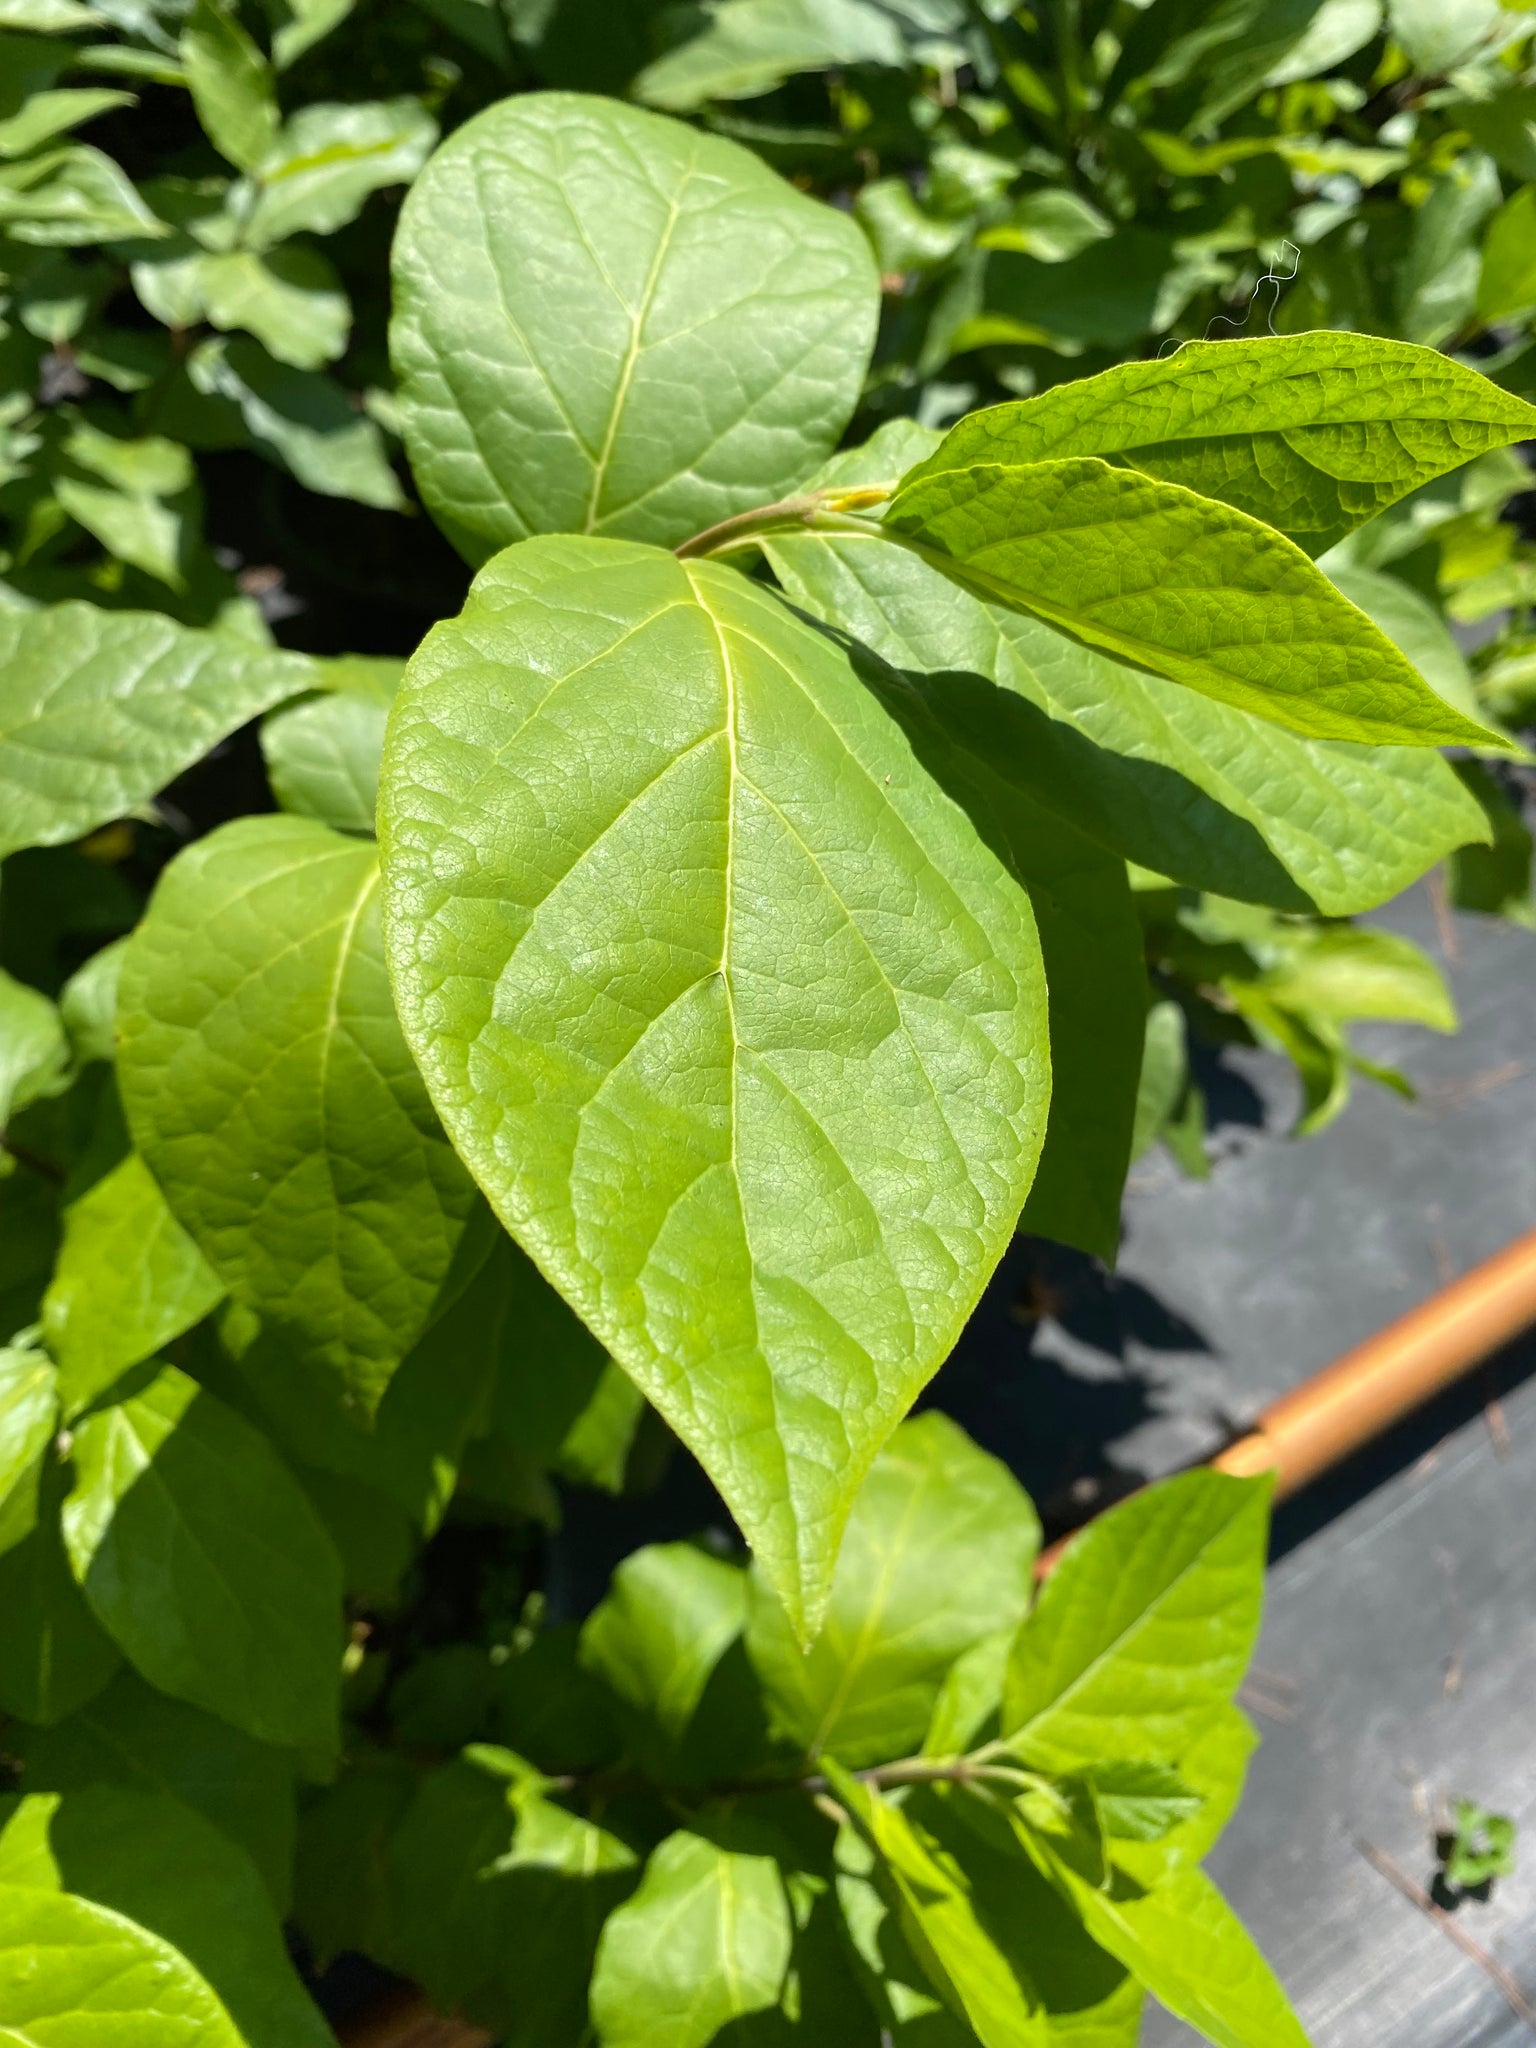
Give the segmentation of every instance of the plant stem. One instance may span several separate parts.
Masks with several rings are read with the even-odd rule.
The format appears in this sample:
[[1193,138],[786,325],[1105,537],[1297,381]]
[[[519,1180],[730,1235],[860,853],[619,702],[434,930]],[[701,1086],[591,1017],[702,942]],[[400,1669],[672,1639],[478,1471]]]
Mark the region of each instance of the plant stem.
[[893,481],[866,486],[830,487],[789,497],[729,517],[684,541],[673,551],[680,560],[721,555],[752,543],[771,532],[828,527],[839,514],[883,503],[897,487]]

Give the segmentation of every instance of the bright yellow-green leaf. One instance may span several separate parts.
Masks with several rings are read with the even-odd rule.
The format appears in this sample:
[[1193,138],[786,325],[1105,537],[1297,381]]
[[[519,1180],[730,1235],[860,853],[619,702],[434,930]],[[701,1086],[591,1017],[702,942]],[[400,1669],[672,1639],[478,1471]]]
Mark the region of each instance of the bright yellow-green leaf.
[[391,969],[404,1027],[447,1128],[506,1224],[703,1460],[800,1630],[814,1633],[848,1506],[870,1458],[951,1346],[1012,1230],[1038,1155],[1046,1093],[1044,993],[1029,901],[959,809],[933,784],[844,651],[731,570],[612,541],[548,538],[505,552],[479,577],[463,617],[436,630],[412,663],[390,719],[380,809]]
[[1310,737],[1382,744],[1500,743],[1498,736],[1445,704],[1372,622],[1345,600],[1294,544],[1243,512],[1182,487],[1090,456],[1007,467],[991,463],[928,471],[900,488],[886,519],[893,531],[924,546],[929,559],[988,598],[1026,611],[1087,644]]

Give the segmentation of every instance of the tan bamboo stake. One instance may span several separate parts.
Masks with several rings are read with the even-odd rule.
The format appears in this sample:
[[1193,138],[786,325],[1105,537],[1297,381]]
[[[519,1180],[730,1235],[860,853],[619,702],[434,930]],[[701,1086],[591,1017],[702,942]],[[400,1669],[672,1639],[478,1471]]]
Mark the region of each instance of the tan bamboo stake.
[[[1406,1416],[1536,1321],[1536,1232],[1532,1230],[1259,1412],[1253,1428],[1207,1462],[1216,1469],[1243,1476],[1274,1470],[1277,1499],[1291,1495]],[[347,2048],[487,2048],[494,2037],[465,2023],[436,2016],[418,1994],[405,1993],[386,2011],[341,2034]],[[1048,1575],[1071,1538],[1065,1537],[1042,1553],[1036,1571]]]
[[[1274,1471],[1277,1500],[1289,1497],[1425,1403],[1536,1321],[1536,1233],[1533,1229],[1260,1411],[1252,1429],[1207,1461],[1215,1469],[1242,1476]],[[1070,1539],[1068,1535],[1042,1553],[1036,1571],[1048,1576]]]

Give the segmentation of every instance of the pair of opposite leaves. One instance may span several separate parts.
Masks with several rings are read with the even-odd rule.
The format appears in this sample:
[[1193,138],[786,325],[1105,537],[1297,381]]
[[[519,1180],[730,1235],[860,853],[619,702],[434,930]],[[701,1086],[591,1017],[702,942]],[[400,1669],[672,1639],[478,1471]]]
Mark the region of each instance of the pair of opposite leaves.
[[[429,505],[472,560],[490,555],[461,616],[428,636],[396,701],[380,794],[385,926],[396,1004],[437,1112],[502,1219],[708,1467],[801,1630],[815,1629],[848,1503],[873,1453],[950,1348],[1012,1232],[1040,1153],[1050,1093],[1046,990],[1035,920],[998,823],[956,803],[923,764],[952,746],[939,703],[727,567],[661,549],[802,482],[840,435],[856,400],[877,313],[873,266],[855,228],[731,145],[613,103],[547,94],[489,109],[439,151],[409,197],[397,245],[395,343],[410,456]],[[1424,744],[1477,736],[1257,512],[1318,549],[1433,474],[1529,430],[1529,408],[1443,359],[1390,344],[1317,336],[1190,350],[967,421],[898,493],[890,523],[930,565],[1114,655],[1321,736]],[[823,544],[895,554],[875,532]]]

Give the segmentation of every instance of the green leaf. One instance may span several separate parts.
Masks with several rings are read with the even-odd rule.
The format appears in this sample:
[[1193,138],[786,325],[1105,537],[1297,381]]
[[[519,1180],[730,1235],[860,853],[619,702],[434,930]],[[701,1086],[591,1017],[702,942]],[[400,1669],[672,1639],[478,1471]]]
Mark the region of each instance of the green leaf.
[[1019,1226],[1112,1260],[1118,1244],[1121,1203],[1129,1156],[1142,1036],[1136,1022],[1145,1000],[1142,934],[1132,906],[1124,861],[1060,815],[1065,792],[1057,785],[1049,808],[1033,800],[1040,773],[1035,734],[1017,707],[991,685],[953,672],[933,679],[908,677],[896,687],[871,677],[876,693],[907,734],[917,757],[941,788],[964,809],[987,844],[1027,892],[1038,930],[1048,991],[1052,1084],[1046,1139]]
[[0,1138],[11,1116],[39,1098],[59,1092],[67,1069],[68,1045],[58,1008],[44,994],[0,970]]
[[599,1941],[591,1988],[591,2013],[603,2048],[704,2048],[728,2023],[777,2005],[790,1963],[793,1929],[783,1876],[773,1857],[731,1851],[696,1833],[677,1831],[650,1854],[638,1890],[609,1916]]
[[318,1376],[280,1337],[266,1334],[247,1310],[232,1311],[224,1320],[217,1349],[196,1359],[199,1377],[244,1412],[254,1412],[292,1461],[346,1477],[381,1492],[398,1505],[424,1535],[436,1530],[450,1501],[471,1434],[486,1427],[510,1296],[507,1268],[491,1251],[502,1234],[483,1205],[477,1205],[461,1237],[426,1329],[389,1381],[370,1430],[361,1430],[342,1386]]
[[1065,1768],[1127,1758],[1175,1764],[1232,1694],[1248,1664],[1260,1617],[1270,1483],[1202,1471],[1161,1483],[1110,1510],[1072,1542],[1017,1635],[1003,1704],[1002,1725],[1007,1742],[1040,1766]]
[[245,2048],[217,1996],[173,1948],[105,1908],[71,1896],[36,1887],[0,1886],[0,2032],[40,2048],[77,2048],[110,2040],[115,2048],[180,2048]]
[[458,547],[477,563],[499,546],[542,531],[570,530],[674,544],[708,524],[793,489],[838,440],[857,399],[877,320],[877,281],[866,241],[850,218],[802,196],[739,146],[616,102],[563,94],[524,94],[465,123],[436,154],[407,198],[394,248],[394,353],[408,453],[425,501]]
[[1369,1018],[1414,1022],[1446,1033],[1459,1028],[1454,1002],[1440,969],[1419,947],[1396,933],[1346,925],[1284,927],[1259,951],[1264,967],[1255,986],[1270,1001],[1301,1015],[1341,1022]]
[[[1483,835],[1448,763],[1427,751],[1305,742],[1271,723],[1079,646],[1039,620],[982,600],[908,551],[865,536],[775,536],[765,551],[794,602],[852,633],[889,662],[936,677],[933,690],[985,701],[973,679],[987,677],[1006,693],[992,716],[1010,743],[994,747],[1033,804],[1127,859],[1184,883],[1255,901],[1340,914],[1386,901],[1456,845]],[[878,436],[855,465],[822,480],[857,483],[890,473],[891,455]],[[1292,793],[1283,807],[1273,800],[1277,787]]]
[[1484,236],[1476,310],[1480,320],[1487,322],[1525,317],[1536,307],[1536,185],[1527,184],[1511,196],[1495,213]]
[[1083,1776],[1091,1790],[1096,1813],[1105,1836],[1115,1841],[1159,1842],[1169,1835],[1176,1826],[1197,1814],[1203,1801],[1181,1776],[1166,1765],[1131,1759],[1119,1759],[1092,1766]]
[[1423,484],[1485,451],[1536,435],[1536,408],[1434,350],[1365,334],[1313,333],[1184,345],[1165,359],[1127,362],[1093,377],[1058,384],[1036,397],[968,414],[906,481],[938,471],[984,463],[1011,465],[1090,455],[1121,463],[1227,504],[1277,529],[1314,555]]
[[1529,929],[1536,926],[1536,904],[1532,893],[1533,835],[1524,820],[1522,808],[1490,773],[1476,761],[1459,761],[1457,771],[1469,791],[1482,806],[1493,833],[1491,847],[1469,845],[1452,856],[1447,877],[1449,898],[1458,908],[1502,916]]
[[1114,1863],[1138,1883],[1149,1888],[1161,1882],[1171,1870],[1200,1863],[1216,1843],[1239,1804],[1249,1759],[1259,1740],[1253,1726],[1240,1708],[1230,1703],[1220,1708],[1179,1760],[1178,1775],[1198,1801],[1198,1808],[1156,1841],[1115,1840]]
[[1473,55],[1478,45],[1494,32],[1500,20],[1499,0],[1387,0],[1387,17],[1391,33],[1421,77],[1433,79]]
[[904,1935],[935,1991],[985,2048],[1046,2048],[1052,2034],[1032,1983],[1022,1977],[980,1917],[964,1866],[909,1819],[905,1811],[829,1760],[825,1769],[830,1787],[853,1828],[874,1853],[880,1880],[895,1904]]
[[792,75],[864,64],[901,67],[907,60],[900,30],[889,12],[864,0],[718,0],[704,18],[700,32],[653,62],[634,81],[631,89],[638,99],[673,112],[691,111],[709,99],[742,100],[771,91]]
[[344,354],[351,326],[351,306],[332,266],[317,251],[299,247],[272,250],[264,256],[249,250],[206,254],[199,259],[197,281],[208,320],[222,330],[243,329],[256,337],[276,360],[303,370],[315,370]]
[[411,1973],[440,2005],[482,2014],[508,2048],[548,2048],[551,2042],[579,2039],[588,2028],[587,1989],[600,1930],[606,1917],[634,1888],[636,1855],[620,1837],[545,1798],[545,1780],[511,1753],[478,1747],[426,1778],[391,1843],[392,1913],[396,1931],[390,1961]]
[[0,121],[0,158],[21,158],[58,136],[116,108],[136,104],[134,94],[106,88],[77,88],[33,93],[19,111]]
[[45,1335],[60,1368],[60,1392],[68,1417],[79,1413],[120,1376],[201,1320],[222,1299],[225,1289],[171,1211],[139,1154],[132,1154],[66,1209],[64,1244],[42,1308]]
[[1245,1929],[1205,1873],[1191,1866],[1176,1871],[1154,1890],[1144,1892],[1123,1879],[1113,1890],[1090,1881],[1045,1837],[1021,1829],[1021,1837],[1042,1870],[1081,1917],[1084,1927],[1098,1944],[1125,1964],[1169,2011],[1195,2027],[1219,2048],[1307,2048],[1307,2038],[1283,1991]]
[[380,761],[388,712],[399,684],[404,663],[392,658],[347,657],[321,665],[323,692],[275,711],[262,724],[261,745],[272,790],[283,810],[318,819],[342,832],[373,833]]
[[63,1515],[71,1564],[93,1610],[143,1676],[163,1691],[207,1709],[264,1741],[326,1749],[335,1747],[340,1666],[340,1573],[333,1547],[298,1484],[259,1432],[180,1372],[167,1367],[139,1393],[88,1417],[74,1434],[75,1485]]
[[[708,1468],[798,1627],[813,1634],[849,1503],[869,1460],[953,1342],[1010,1235],[1038,1154],[1046,1095],[1044,994],[1029,904],[962,815],[930,782],[841,649],[732,571],[620,543],[571,538],[524,544],[483,571],[460,620],[436,629],[412,664],[392,715],[380,802],[391,969],[404,1027],[451,1135],[512,1231]],[[795,946],[784,949],[786,902],[796,903]],[[558,843],[538,823],[559,803]]]
[[40,1474],[35,1527],[23,1540],[0,1555],[0,1711],[37,1724],[50,1725],[64,1719],[102,1690],[122,1662],[116,1646],[97,1624],[72,1577],[59,1534],[59,1510],[65,1484],[63,1468],[53,1459],[43,1458]]
[[72,1059],[78,1069],[96,1061],[110,1062],[115,1056],[115,1023],[118,979],[126,940],[115,940],[96,951],[67,981],[59,997],[60,1014],[69,1042]]
[[1484,715],[1475,694],[1466,661],[1437,607],[1397,576],[1369,569],[1327,563],[1326,572],[1336,588],[1379,626],[1444,701],[1463,714],[1480,719]]
[[161,614],[107,611],[73,602],[36,610],[0,609],[0,788],[4,791],[0,855],[31,845],[55,845],[78,837],[144,803],[230,732],[279,701],[312,687],[314,669],[306,658],[252,645],[232,636],[183,628]]
[[240,170],[252,170],[264,158],[277,133],[280,118],[267,61],[241,25],[229,0],[198,0],[181,32],[179,53],[198,118],[213,145]]
[[1500,204],[1501,190],[1493,160],[1476,152],[1466,152],[1439,175],[1414,217],[1406,254],[1395,267],[1398,328],[1406,339],[1436,347],[1449,342],[1474,315],[1480,277],[1479,237],[1484,218]]
[[193,389],[204,397],[228,403],[259,452],[311,490],[386,510],[401,510],[407,502],[388,459],[378,425],[354,406],[346,391],[330,377],[277,362],[253,340],[206,343],[190,357],[186,371]]
[[932,1413],[903,1423],[869,1470],[849,1517],[822,1630],[808,1652],[802,1650],[779,1601],[760,1578],[755,1582],[746,1649],[765,1689],[774,1731],[812,1758],[828,1753],[852,1768],[907,1754],[921,1743],[949,1667],[983,1638],[1018,1625],[1028,1608],[1040,1527],[1027,1497],[1004,1466],[980,1450],[947,1417]]
[[273,62],[279,70],[284,69],[334,30],[352,11],[356,0],[266,0],[267,11],[276,21],[272,39]]
[[1165,998],[1152,1003],[1147,1011],[1131,1156],[1133,1162],[1143,1156],[1176,1114],[1188,1088],[1189,1068],[1186,1024],[1183,1011],[1176,1000]]
[[334,2039],[289,1961],[275,1913],[250,1858],[199,1814],[169,1796],[116,1785],[99,1785],[61,1794],[42,1793],[0,1806],[0,1882],[52,1889],[104,1906],[166,1943],[197,1971],[222,2002],[246,2048],[325,2048]]
[[645,1406],[641,1393],[512,1240],[502,1235],[497,1250],[509,1268],[506,1318],[487,1437],[507,1441],[569,1479],[616,1493],[623,1487],[632,1443]]
[[1339,594],[1296,546],[1243,512],[1147,475],[1086,456],[1011,468],[992,464],[931,472],[901,487],[885,520],[894,532],[919,543],[933,561],[991,599],[1023,609],[1081,641],[1310,737],[1389,744],[1498,743],[1498,736],[1444,704],[1383,634]]
[[13,1549],[37,1527],[40,1465],[57,1428],[58,1407],[55,1370],[46,1356],[31,1348],[0,1348],[0,1554]]
[[690,1762],[687,1739],[715,1670],[746,1624],[747,1580],[743,1569],[684,1543],[646,1546],[617,1567],[609,1593],[588,1618],[581,1632],[580,1661],[584,1670],[604,1682],[623,1707],[623,1723],[630,1749],[648,1775],[666,1782]]
[[0,29],[45,34],[67,33],[101,25],[105,17],[82,0],[0,0]]
[[127,237],[158,238],[171,232],[149,208],[119,166],[100,151],[87,145],[71,145],[0,168],[0,227],[18,242],[42,246],[76,246]]
[[376,860],[371,846],[299,817],[236,819],[187,849],[168,870],[124,960],[119,1029],[119,1075],[130,1128],[175,1214],[236,1300],[255,1311],[312,1372],[326,1376],[361,1421],[372,1416],[394,1370],[424,1330],[475,1199],[471,1182],[437,1125],[394,1018],[382,957]]
[[277,1911],[287,1911],[295,1831],[293,1755],[258,1741],[217,1718],[152,1689],[130,1671],[123,1671],[101,1692],[54,1729],[24,1731],[21,1743],[25,1790],[74,1793],[91,1784],[117,1784],[168,1797],[196,1811],[248,1854],[260,1873]]
[[244,228],[252,247],[265,248],[303,231],[327,236],[356,218],[371,192],[415,179],[438,138],[437,123],[416,98],[353,104],[312,103],[297,111],[254,167],[256,192]]

